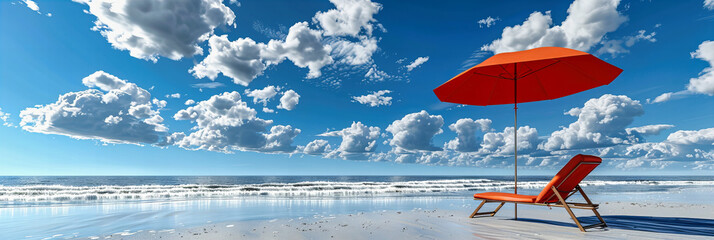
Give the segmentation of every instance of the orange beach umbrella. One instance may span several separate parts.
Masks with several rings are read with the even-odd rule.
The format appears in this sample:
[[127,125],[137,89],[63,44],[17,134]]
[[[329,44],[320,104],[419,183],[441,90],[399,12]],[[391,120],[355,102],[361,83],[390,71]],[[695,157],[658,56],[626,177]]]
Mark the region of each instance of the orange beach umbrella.
[[[515,174],[515,192],[517,195],[517,103],[521,103],[555,99],[604,85],[610,84],[622,71],[622,70],[588,53],[571,49],[558,47],[542,47],[523,51],[496,54],[477,65],[465,71],[436,88],[434,92],[441,101],[462,104],[484,106],[506,104],[514,104],[514,142]],[[515,216],[517,220],[517,207]]]

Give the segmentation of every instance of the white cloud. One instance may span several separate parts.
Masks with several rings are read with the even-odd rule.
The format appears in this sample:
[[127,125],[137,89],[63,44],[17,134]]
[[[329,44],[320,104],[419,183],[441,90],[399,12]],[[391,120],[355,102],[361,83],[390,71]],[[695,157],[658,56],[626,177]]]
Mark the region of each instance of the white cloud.
[[413,62],[406,66],[407,70],[407,71],[411,71],[429,60],[429,59],[428,55],[427,57],[419,57],[413,61]]
[[368,63],[372,61],[372,55],[378,50],[377,39],[373,37],[360,37],[360,42],[354,42],[343,39],[336,38],[328,42],[331,49],[331,54],[334,58],[339,59],[339,62],[351,65],[360,65]]
[[470,118],[465,118],[457,120],[454,124],[449,125],[449,129],[457,133],[457,137],[455,139],[451,140],[445,144],[445,148],[453,150],[460,152],[472,152],[477,151],[480,147],[481,140],[476,135],[477,131],[487,132],[491,129],[491,125],[492,121],[489,119],[480,119],[474,120]]
[[[481,146],[480,154],[484,154],[496,156],[505,156],[514,154],[514,127],[507,127],[501,132],[489,132],[484,134]],[[536,150],[539,142],[537,129],[527,126],[518,127],[518,154],[527,154]]]
[[221,73],[226,76],[232,78],[234,83],[246,86],[254,79],[263,73],[267,66],[278,64],[287,59],[293,62],[296,66],[309,69],[308,78],[320,77],[322,67],[333,62],[333,58],[329,56],[330,47],[322,45],[322,31],[310,29],[306,22],[298,22],[290,28],[286,40],[270,40],[267,44],[257,43],[249,38],[240,38],[234,41],[229,41],[227,35],[219,36],[212,36],[209,40],[209,55],[202,61],[189,70],[195,77],[214,79]]
[[165,107],[166,107],[167,103],[165,100],[159,100],[155,98],[153,100],[152,98],[152,103],[157,106],[157,108],[161,109]]
[[295,23],[288,31],[285,40],[273,39],[266,43],[257,43],[249,38],[240,38],[234,41],[229,41],[226,36],[212,36],[209,40],[209,55],[189,71],[196,77],[214,79],[220,74],[232,78],[235,83],[247,86],[252,80],[261,75],[268,66],[280,64],[283,60],[288,59],[296,66],[309,69],[306,78],[316,78],[322,75],[321,69],[326,66],[335,63],[345,64],[354,66],[373,63],[372,56],[378,49],[378,38],[372,37],[372,31],[375,25],[380,28],[373,16],[381,9],[381,5],[367,0],[332,0],[337,8],[322,12],[317,12],[312,20],[322,28],[311,29],[306,21]]
[[332,158],[339,157],[346,159],[363,159],[367,157],[367,153],[373,152],[376,147],[376,140],[380,137],[380,127],[367,126],[359,122],[353,122],[350,127],[337,131],[326,132],[317,136],[331,136],[333,137],[338,136],[342,138],[342,141],[339,147],[328,154],[326,156]]
[[674,127],[674,125],[664,124],[659,124],[655,125],[649,125],[638,127],[631,128],[627,128],[625,129],[627,134],[632,134],[637,133],[643,135],[659,135],[662,130],[666,130]]
[[2,111],[2,108],[0,108],[0,120],[2,120],[3,126],[11,127],[14,126],[11,122],[8,121],[10,114]]
[[111,115],[106,118],[105,118],[104,122],[110,125],[114,125],[117,124],[123,120],[122,117],[117,116],[113,116]]
[[673,133],[668,136],[667,139],[668,142],[683,145],[699,145],[710,146],[714,144],[714,128],[703,129],[694,131],[688,130],[680,130]]
[[433,145],[431,140],[434,136],[443,132],[441,128],[444,123],[443,117],[439,115],[429,115],[427,111],[422,110],[422,111],[405,115],[402,119],[396,120],[387,127],[386,131],[390,132],[394,137],[388,142],[396,153],[403,153],[417,151],[432,151],[441,150],[440,148]]
[[[675,163],[680,163],[689,164],[694,169],[710,169],[714,167],[714,128],[696,130],[679,130],[669,135],[666,140],[661,142],[647,143],[641,143],[628,146],[619,153],[613,154],[617,157],[624,157],[628,162],[639,163],[649,163],[650,166],[662,168]],[[634,167],[623,163],[617,166],[621,168],[627,168]]]
[[245,91],[246,95],[253,98],[253,103],[259,103],[259,102],[263,104],[263,106],[266,106],[268,102],[269,101],[275,96],[276,96],[280,89],[279,87],[271,86],[267,86],[266,88],[260,89],[250,90],[246,89]]
[[709,10],[714,10],[714,0],[704,0],[704,8],[708,9]]
[[496,21],[498,21],[501,19],[497,17],[495,18],[489,16],[488,17],[484,19],[480,19],[478,22],[480,28],[486,27],[487,28],[491,27],[491,26],[495,25]]
[[263,112],[268,113],[274,113],[275,111],[275,110],[265,107],[263,107],[262,110]]
[[194,100],[190,99],[188,99],[184,104],[188,106],[191,105],[195,104],[196,102]]
[[26,6],[32,10],[38,12],[39,14],[39,7],[34,1],[30,0],[22,0],[22,2],[26,4]]
[[389,90],[380,90],[375,92],[371,92],[370,94],[359,96],[354,96],[352,97],[353,101],[358,102],[362,104],[368,105],[372,107],[376,107],[382,105],[388,106],[391,105],[392,97],[384,95],[392,92]]
[[[39,7],[36,2],[35,2],[31,0],[22,0],[21,2],[25,4],[27,7],[33,11],[34,11],[39,14],[42,15],[42,14]],[[52,15],[51,13],[47,13],[46,16],[51,17]]]
[[378,70],[376,66],[371,66],[365,75],[365,78],[371,81],[383,81],[391,77],[390,75],[383,71],[379,70]]
[[695,52],[690,53],[691,57],[700,59],[708,62],[710,66],[703,69],[696,78],[691,78],[687,85],[687,89],[676,92],[670,92],[664,93],[656,97],[651,103],[659,103],[688,96],[695,94],[705,94],[710,96],[714,96],[714,41],[703,41]]
[[97,71],[82,80],[83,84],[92,89],[62,94],[55,103],[44,105],[38,105],[21,111],[20,115],[22,119],[21,124],[24,130],[47,134],[57,134],[79,139],[96,139],[103,142],[112,143],[152,144],[161,142],[166,134],[167,128],[161,124],[163,120],[157,110],[153,110],[151,106],[151,96],[149,92],[133,83],[118,78],[102,71]]
[[632,47],[636,43],[640,41],[656,42],[656,37],[655,39],[656,32],[652,32],[647,34],[645,30],[639,30],[637,35],[629,36],[625,37],[622,39],[611,40],[607,40],[602,42],[602,48],[598,49],[597,54],[610,54],[613,58],[625,53],[629,53],[628,48]]
[[501,38],[483,46],[482,50],[497,53],[517,51],[546,46],[553,46],[566,47],[584,51],[588,51],[593,46],[601,42],[602,38],[609,32],[615,30],[628,19],[616,10],[620,0],[575,0],[567,10],[568,15],[561,25],[552,26],[552,19],[549,10],[544,14],[540,12],[533,12],[523,24],[504,28]]
[[293,152],[296,148],[291,145],[294,137],[301,131],[291,126],[275,125],[266,133],[266,128],[272,124],[273,120],[264,120],[256,117],[257,112],[242,101],[239,93],[234,91],[215,95],[207,100],[199,102],[195,105],[179,111],[173,117],[177,120],[189,120],[196,123],[195,130],[189,136],[178,137],[173,143],[183,148],[194,150],[204,150],[224,152],[228,153],[235,150],[244,151],[275,152]]
[[316,139],[306,145],[303,150],[303,153],[311,155],[321,155],[325,153],[330,151],[331,146],[329,145],[328,141],[320,139]]
[[692,78],[687,86],[687,90],[696,93],[705,94],[710,96],[714,96],[714,41],[705,41],[700,44],[698,48],[695,52],[691,53],[692,58],[697,58],[708,62],[710,66],[706,68],[701,72],[697,78]]
[[169,0],[147,1],[139,1],[77,0],[89,6],[89,13],[97,17],[93,30],[100,32],[113,47],[122,50],[128,50],[131,56],[136,58],[150,60],[155,62],[161,56],[176,60],[198,54],[202,54],[203,50],[198,44],[206,40],[213,32],[216,27],[233,24],[236,15],[219,0],[193,0],[179,1]]
[[647,102],[652,104],[664,102],[672,100],[679,99],[695,94],[694,92],[687,90],[680,90],[682,91],[674,92],[670,92],[664,93],[656,97],[654,100],[650,101],[650,99],[647,99]]
[[164,97],[169,98],[180,98],[181,96],[181,94],[179,93],[175,93],[171,94],[168,94]]
[[283,109],[290,111],[294,109],[299,102],[300,95],[298,94],[293,90],[289,90],[285,92],[284,92],[282,97],[280,99],[280,104],[276,108]]
[[287,36],[285,42],[272,40],[267,44],[268,48],[266,52],[268,59],[277,59],[278,62],[285,58],[289,59],[297,66],[303,68],[308,68],[309,72],[306,78],[315,78],[321,76],[321,68],[326,65],[333,63],[333,59],[329,54],[331,50],[329,46],[324,46],[321,41],[322,31],[309,29],[307,22],[298,22],[290,28]]
[[368,0],[330,0],[336,7],[336,9],[332,9],[325,12],[317,12],[313,18],[313,21],[319,24],[325,31],[325,36],[350,36],[354,37],[358,36],[363,29],[367,35],[371,35],[374,28],[372,24],[377,21],[372,17],[383,8],[381,4],[372,2]]
[[574,108],[565,113],[568,115],[578,117],[577,121],[572,123],[566,128],[553,132],[549,138],[543,143],[542,148],[549,151],[568,149],[576,149],[611,146],[619,144],[634,143],[638,141],[637,136],[629,135],[624,129],[633,122],[634,117],[644,114],[644,111],[639,101],[633,100],[624,95],[617,96],[606,94],[598,98],[594,98],[589,100],[585,103],[583,108]]

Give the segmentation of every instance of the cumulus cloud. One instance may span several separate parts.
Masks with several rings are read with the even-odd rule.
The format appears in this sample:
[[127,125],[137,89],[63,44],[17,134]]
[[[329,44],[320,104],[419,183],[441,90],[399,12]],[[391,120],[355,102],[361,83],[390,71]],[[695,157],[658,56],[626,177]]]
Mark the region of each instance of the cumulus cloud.
[[708,62],[709,66],[702,71],[697,78],[692,78],[687,86],[687,90],[696,93],[705,94],[710,96],[714,96],[714,41],[705,41],[700,44],[698,48],[695,52],[691,53],[692,58],[697,58]]
[[322,67],[333,62],[333,58],[329,55],[330,47],[322,44],[322,31],[310,29],[307,22],[298,22],[291,27],[285,40],[271,40],[267,43],[257,43],[249,38],[240,38],[234,41],[229,41],[227,35],[213,36],[209,39],[209,55],[202,61],[189,70],[196,78],[204,78],[215,79],[220,73],[233,79],[234,83],[246,86],[269,66],[278,64],[287,59],[293,62],[296,66],[309,69],[308,78],[320,77]]
[[714,96],[714,41],[705,41],[699,45],[698,49],[690,54],[692,58],[697,58],[708,62],[709,66],[705,68],[700,72],[698,77],[690,79],[686,89],[681,91],[664,93],[656,97],[651,103],[659,103],[695,94],[705,94],[710,96]]
[[434,136],[443,132],[441,128],[444,123],[443,117],[439,115],[431,115],[427,112],[423,110],[422,111],[405,115],[402,119],[395,121],[386,128],[386,131],[390,132],[393,136],[389,143],[393,148],[396,153],[401,153],[419,151],[432,151],[441,150],[441,148],[437,147],[432,144],[432,139]]
[[317,136],[334,137],[341,137],[342,141],[339,147],[326,155],[327,157],[334,158],[338,157],[346,159],[364,159],[368,156],[367,153],[373,152],[376,147],[376,141],[380,136],[380,127],[367,126],[359,122],[353,122],[350,127],[337,131],[326,132]]
[[606,34],[615,30],[628,19],[617,11],[620,0],[575,0],[567,10],[568,15],[561,25],[551,26],[553,24],[550,11],[543,13],[535,11],[522,24],[504,28],[500,38],[482,47],[482,50],[497,53],[517,51],[546,46],[555,46],[572,48],[583,51],[587,51],[592,47],[600,42]]
[[489,119],[480,119],[474,120],[469,118],[458,119],[454,124],[449,125],[449,129],[457,133],[457,137],[455,139],[451,140],[445,144],[445,148],[461,152],[473,152],[479,150],[481,141],[476,134],[479,130],[482,132],[488,132],[491,128],[492,121]]
[[666,140],[672,143],[684,145],[696,145],[711,146],[714,142],[714,128],[706,128],[708,129],[695,130],[680,130],[673,133],[668,136]]
[[190,99],[188,99],[184,104],[188,106],[191,105],[195,104],[196,102],[194,100]]
[[230,153],[235,150],[242,151],[277,152],[293,152],[296,147],[292,145],[293,139],[301,131],[291,126],[275,125],[266,132],[266,128],[272,124],[273,120],[266,120],[256,117],[257,112],[242,101],[239,93],[234,91],[215,95],[207,100],[199,102],[195,105],[179,111],[173,117],[177,120],[187,120],[196,123],[195,131],[186,136],[178,136],[172,143],[184,148],[194,150],[206,150]]
[[40,105],[22,110],[20,114],[22,128],[27,131],[48,134],[57,134],[79,139],[94,139],[109,143],[155,144],[163,141],[168,129],[162,124],[163,119],[153,107],[150,93],[134,84],[102,71],[98,71],[82,79],[82,83],[91,89],[81,91],[62,94],[55,103]]
[[373,16],[382,9],[381,4],[372,2],[368,0],[330,0],[337,8],[322,12],[317,12],[313,18],[313,21],[319,24],[325,32],[325,36],[350,36],[357,37],[363,29],[367,35],[371,35],[374,28],[372,24],[376,21]]
[[568,115],[578,117],[578,120],[572,123],[566,128],[553,132],[549,138],[545,141],[541,147],[548,151],[570,149],[576,149],[611,146],[619,144],[634,143],[640,140],[636,136],[630,135],[625,131],[626,127],[633,122],[634,117],[644,114],[644,111],[639,101],[633,100],[624,95],[617,96],[609,94],[605,94],[599,98],[594,98],[587,101],[582,108],[574,108],[565,113]]
[[352,98],[354,102],[359,102],[357,103],[368,105],[372,107],[376,107],[382,105],[388,106],[391,105],[392,97],[388,96],[384,96],[392,91],[388,90],[380,90],[375,92],[371,92],[370,94],[359,96],[353,96]]
[[156,62],[160,56],[176,60],[198,54],[202,54],[203,50],[198,44],[206,40],[213,32],[216,27],[226,25],[232,25],[235,18],[234,12],[219,0],[183,0],[179,1],[171,0],[145,1],[138,0],[120,1],[98,0],[77,0],[89,6],[88,12],[97,18],[93,30],[100,32],[113,47],[122,50],[128,50],[131,56]]
[[300,95],[298,94],[293,90],[287,90],[280,99],[280,104],[276,108],[283,109],[290,111],[294,109],[299,102]]
[[406,66],[407,70],[407,71],[411,71],[429,60],[429,59],[428,55],[427,57],[419,57],[413,61],[413,62]]
[[488,28],[494,25],[495,25],[495,23],[501,19],[497,17],[495,18],[489,16],[488,17],[484,19],[480,19],[478,22],[480,28],[484,28],[484,27]]
[[704,0],[704,8],[711,10],[714,10],[714,0]]
[[633,134],[635,133],[643,135],[659,135],[662,130],[666,130],[674,127],[674,125],[664,124],[659,124],[655,125],[649,125],[638,127],[631,128],[627,128],[625,129],[627,134]]
[[[487,132],[483,137],[482,149],[479,153],[490,154],[497,156],[505,156],[514,154],[514,127],[507,127],[501,132]],[[517,138],[518,142],[517,145],[519,154],[527,154],[536,150],[539,142],[537,129],[527,126],[518,127]]]
[[279,64],[286,59],[290,60],[296,66],[310,69],[306,78],[316,78],[322,75],[321,68],[334,63],[338,63],[350,65],[360,65],[372,63],[372,56],[378,49],[377,43],[378,39],[372,36],[374,25],[379,26],[373,16],[381,9],[381,5],[367,0],[333,0],[336,9],[316,13],[312,21],[321,27],[317,29],[311,29],[306,21],[295,23],[289,30],[284,39],[273,39],[266,43],[257,43],[249,38],[240,38],[234,41],[229,41],[226,36],[212,36],[209,40],[209,55],[189,71],[196,77],[214,79],[220,74],[232,78],[235,83],[247,86],[252,80],[261,75],[268,66]]
[[[666,140],[659,142],[638,143],[626,147],[620,154],[615,153],[615,157],[622,157],[631,163],[649,163],[649,166],[661,168],[676,163],[691,164],[693,169],[710,169],[714,168],[714,128],[708,128],[697,130],[679,130],[669,135]],[[623,163],[616,166],[620,168],[625,168],[640,167],[627,163]]]
[[175,93],[171,94],[168,94],[164,97],[169,98],[180,98],[181,96],[181,94],[179,93]]
[[268,101],[269,101],[274,97],[277,95],[280,90],[280,88],[278,87],[272,86],[268,86],[262,89],[256,89],[252,90],[246,89],[245,92],[246,95],[253,98],[253,103],[262,103],[264,107],[265,106],[267,105]]
[[303,150],[303,153],[311,155],[321,155],[325,153],[330,151],[331,146],[329,145],[328,141],[320,139],[316,139],[306,145]]

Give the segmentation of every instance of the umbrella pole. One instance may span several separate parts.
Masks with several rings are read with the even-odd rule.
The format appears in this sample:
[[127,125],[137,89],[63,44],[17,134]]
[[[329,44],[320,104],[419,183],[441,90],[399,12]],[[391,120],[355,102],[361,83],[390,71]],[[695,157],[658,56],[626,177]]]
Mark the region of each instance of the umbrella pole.
[[[517,175],[517,129],[518,131],[517,124],[517,77],[517,63],[514,63],[514,156],[515,160],[514,171],[514,194],[518,194],[517,190],[518,190],[517,184],[518,180]],[[514,203],[514,219],[516,220],[518,219],[517,210],[517,203]]]

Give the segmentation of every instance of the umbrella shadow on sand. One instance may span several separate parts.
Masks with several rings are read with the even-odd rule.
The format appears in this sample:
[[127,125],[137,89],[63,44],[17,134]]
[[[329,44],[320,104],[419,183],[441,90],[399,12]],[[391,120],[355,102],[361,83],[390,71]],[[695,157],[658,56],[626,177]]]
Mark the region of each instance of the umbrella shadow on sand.
[[[714,219],[691,218],[671,217],[634,216],[631,215],[604,215],[603,217],[610,229],[618,229],[662,233],[703,236],[714,236]],[[571,223],[547,220],[526,218],[519,218],[519,221],[523,221],[571,227],[576,226]],[[583,217],[577,218],[585,225],[598,222],[597,218],[593,217]],[[595,228],[589,231],[597,231]]]

